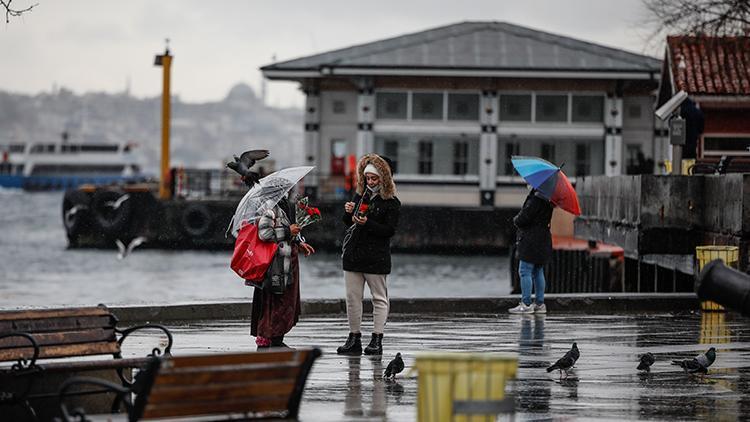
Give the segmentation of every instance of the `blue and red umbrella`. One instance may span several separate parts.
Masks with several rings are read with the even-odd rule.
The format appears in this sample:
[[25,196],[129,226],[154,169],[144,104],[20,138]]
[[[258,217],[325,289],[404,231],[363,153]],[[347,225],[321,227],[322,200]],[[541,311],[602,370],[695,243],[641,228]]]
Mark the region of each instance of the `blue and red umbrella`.
[[514,167],[521,177],[544,197],[556,206],[569,212],[575,215],[580,215],[581,211],[576,192],[566,175],[562,172],[561,168],[541,158],[524,156],[512,156],[511,160]]

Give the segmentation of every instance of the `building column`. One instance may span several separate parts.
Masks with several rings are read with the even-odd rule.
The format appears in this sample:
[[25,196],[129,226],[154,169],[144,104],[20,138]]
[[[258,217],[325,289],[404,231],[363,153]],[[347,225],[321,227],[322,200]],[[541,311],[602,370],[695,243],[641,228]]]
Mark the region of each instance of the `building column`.
[[612,176],[622,174],[623,164],[622,124],[623,104],[623,100],[620,93],[613,94],[609,93],[605,102],[605,165],[605,175]]
[[354,150],[358,158],[366,154],[374,152],[374,138],[373,133],[374,111],[374,91],[369,81],[360,84],[357,100],[357,137]]
[[320,141],[320,92],[316,89],[304,89],[306,95],[305,112],[304,137],[305,165],[316,166],[309,176],[305,178],[305,195],[313,198],[317,198],[318,189],[320,182],[320,177],[322,170],[320,167],[321,160]]
[[479,155],[480,206],[494,206],[495,201],[497,165],[497,153],[498,143],[497,130],[499,111],[498,96],[496,91],[492,90],[486,90],[482,92],[480,103],[480,121],[481,129]]

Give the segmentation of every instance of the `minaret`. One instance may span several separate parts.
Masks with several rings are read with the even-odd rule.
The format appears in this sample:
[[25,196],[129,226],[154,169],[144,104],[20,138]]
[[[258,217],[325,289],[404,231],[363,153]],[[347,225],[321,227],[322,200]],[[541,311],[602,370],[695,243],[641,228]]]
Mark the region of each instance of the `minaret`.
[[[260,94],[261,100],[263,105],[266,105],[267,95],[267,81],[266,81],[261,72],[261,90]],[[271,59],[272,63],[275,63],[276,59],[276,55],[274,54],[273,54]]]

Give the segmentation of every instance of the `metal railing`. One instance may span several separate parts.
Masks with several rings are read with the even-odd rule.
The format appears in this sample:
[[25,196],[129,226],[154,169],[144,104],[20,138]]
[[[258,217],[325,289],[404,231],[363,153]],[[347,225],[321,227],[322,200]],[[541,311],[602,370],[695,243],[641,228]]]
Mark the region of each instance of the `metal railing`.
[[209,170],[201,169],[194,169],[174,168],[172,170],[173,198],[196,199],[207,199],[232,197],[236,196],[240,197],[246,193],[248,189],[236,173],[228,169],[213,169]]

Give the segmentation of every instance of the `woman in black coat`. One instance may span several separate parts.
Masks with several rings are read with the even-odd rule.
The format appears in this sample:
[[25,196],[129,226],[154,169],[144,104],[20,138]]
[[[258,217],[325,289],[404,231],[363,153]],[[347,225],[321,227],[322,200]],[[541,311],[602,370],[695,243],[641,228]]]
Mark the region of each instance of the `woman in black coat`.
[[371,340],[364,353],[370,355],[382,355],[382,345],[383,333],[389,310],[389,302],[386,283],[387,276],[391,271],[390,239],[395,233],[400,213],[400,203],[395,194],[395,185],[393,181],[390,166],[381,156],[369,154],[361,158],[358,165],[358,176],[357,193],[351,202],[347,202],[344,206],[343,222],[349,228],[342,257],[346,291],[347,313],[349,328],[349,335],[344,345],[337,349],[337,354],[350,355],[362,355],[361,336],[362,302],[365,283],[369,288],[372,296],[373,308],[373,331]]
[[[546,313],[546,307],[544,303],[544,297],[545,281],[543,267],[552,258],[552,242],[550,230],[550,225],[553,209],[553,205],[536,191],[532,189],[524,202],[523,207],[514,218],[513,222],[517,230],[517,252],[519,260],[519,272],[522,294],[521,302],[516,307],[509,309],[509,313]],[[535,292],[535,304],[532,304],[531,297],[532,285]]]

